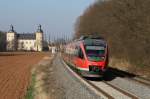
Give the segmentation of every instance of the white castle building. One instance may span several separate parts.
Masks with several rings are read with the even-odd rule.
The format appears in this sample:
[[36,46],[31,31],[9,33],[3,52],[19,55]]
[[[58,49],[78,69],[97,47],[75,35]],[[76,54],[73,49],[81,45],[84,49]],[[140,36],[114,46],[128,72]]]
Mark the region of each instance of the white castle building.
[[15,31],[13,26],[11,24],[10,30],[7,32],[6,37],[7,46],[6,47],[7,51],[18,51],[16,50],[20,51],[18,50],[27,51],[42,51],[43,49],[43,30],[41,29],[41,25],[39,25],[37,30],[36,32],[31,34],[32,33],[21,34],[21,33],[19,34]]

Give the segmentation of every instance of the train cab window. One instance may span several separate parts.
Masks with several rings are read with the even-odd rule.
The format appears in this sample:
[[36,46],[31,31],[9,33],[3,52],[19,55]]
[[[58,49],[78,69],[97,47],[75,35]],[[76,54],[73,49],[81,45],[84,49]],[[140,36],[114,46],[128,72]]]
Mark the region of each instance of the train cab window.
[[79,48],[78,53],[78,57],[82,59],[84,59],[84,57],[83,52],[81,48]]
[[86,46],[86,54],[89,60],[92,61],[103,61],[105,58],[105,47],[103,46]]

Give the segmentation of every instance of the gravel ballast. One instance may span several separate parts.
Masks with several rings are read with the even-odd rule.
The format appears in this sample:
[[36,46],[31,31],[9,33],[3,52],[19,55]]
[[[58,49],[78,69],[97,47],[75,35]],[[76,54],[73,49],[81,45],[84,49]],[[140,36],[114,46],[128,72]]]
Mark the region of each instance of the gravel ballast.
[[55,71],[55,73],[54,74],[57,79],[56,80],[56,86],[59,88],[60,87],[64,94],[63,95],[63,99],[100,99],[102,98],[93,94],[95,93],[93,93],[85,86],[77,79],[73,76],[75,75],[70,74],[66,69],[63,64],[61,59],[57,57],[56,57],[54,61],[53,62],[53,67]]
[[36,78],[38,79],[36,81],[37,85],[35,87],[36,91],[35,92],[36,99],[43,99],[44,96],[44,99],[102,99],[101,97],[96,95],[83,84],[72,74],[68,71],[60,58],[59,55],[55,55],[52,60],[48,59],[41,61],[40,65],[36,67],[35,72],[37,76]]

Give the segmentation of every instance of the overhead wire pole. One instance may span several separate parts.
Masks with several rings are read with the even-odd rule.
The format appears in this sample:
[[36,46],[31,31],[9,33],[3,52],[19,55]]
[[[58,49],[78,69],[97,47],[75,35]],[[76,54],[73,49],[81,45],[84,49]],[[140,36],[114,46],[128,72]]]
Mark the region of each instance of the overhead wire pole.
[[65,32],[64,39],[66,45],[66,34]]
[[60,42],[60,46],[61,46],[63,42],[62,38],[63,40],[63,33],[61,31],[60,35],[61,33]]
[[60,34],[63,35],[61,37],[62,41],[61,39],[61,44],[60,48],[62,51],[62,47],[64,43],[64,35],[63,34],[65,33]]
[[64,35],[64,42],[62,50],[64,53],[64,47],[66,44],[66,32]]
[[67,38],[67,42],[69,42],[69,39],[67,35],[66,40]]
[[50,43],[50,33],[49,35],[49,45]]
[[46,33],[44,33],[43,43],[43,47],[44,51],[46,46],[47,46],[47,42]]
[[44,39],[46,42],[46,33],[44,33]]
[[53,41],[55,44],[55,35]]
[[66,34],[66,43],[68,43],[68,36]]
[[66,34],[62,33],[62,47],[64,45],[65,41],[65,35]]

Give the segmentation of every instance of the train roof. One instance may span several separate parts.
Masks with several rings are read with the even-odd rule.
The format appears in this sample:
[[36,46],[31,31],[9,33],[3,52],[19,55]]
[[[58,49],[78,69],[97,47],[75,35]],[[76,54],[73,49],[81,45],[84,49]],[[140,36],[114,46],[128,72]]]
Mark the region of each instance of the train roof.
[[88,36],[82,36],[78,39],[80,40],[91,39],[103,39],[104,41],[104,38],[99,36],[94,36],[90,35]]
[[106,45],[106,41],[102,39],[87,39],[83,40],[84,45],[96,45],[105,46]]
[[98,45],[103,46],[107,45],[106,40],[105,42],[104,38],[97,36],[98,37],[93,36],[95,37],[91,36],[81,36],[83,37],[79,37],[81,38],[74,41],[77,43],[83,43],[85,45],[97,45],[100,46]]

